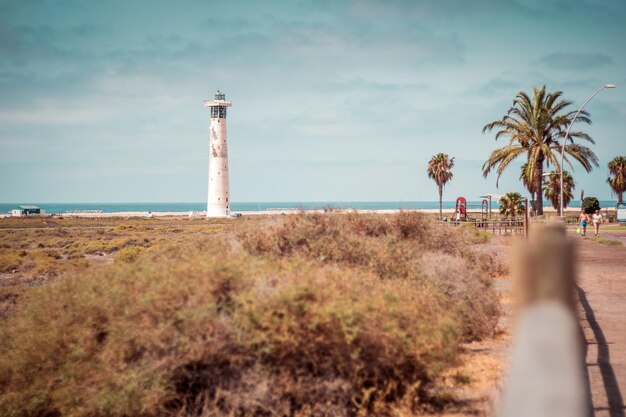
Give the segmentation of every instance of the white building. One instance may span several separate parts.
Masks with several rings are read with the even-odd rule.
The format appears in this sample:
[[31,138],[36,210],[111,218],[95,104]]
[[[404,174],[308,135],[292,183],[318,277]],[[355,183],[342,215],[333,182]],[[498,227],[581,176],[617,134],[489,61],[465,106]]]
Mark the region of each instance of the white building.
[[204,102],[204,107],[210,107],[211,111],[209,155],[208,203],[207,204],[207,217],[228,217],[230,210],[229,180],[228,165],[227,138],[227,126],[226,119],[227,107],[231,107],[232,103],[225,100],[225,95],[218,90],[215,96],[215,100],[208,100]]
[[19,217],[32,216],[45,215],[45,211],[36,206],[32,205],[19,205],[18,209],[14,209],[10,211],[11,217]]

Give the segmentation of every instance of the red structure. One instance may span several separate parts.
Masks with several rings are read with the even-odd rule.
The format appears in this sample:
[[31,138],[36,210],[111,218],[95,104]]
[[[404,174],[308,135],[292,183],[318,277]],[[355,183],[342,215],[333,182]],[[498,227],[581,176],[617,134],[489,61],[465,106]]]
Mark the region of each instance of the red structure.
[[463,197],[458,197],[456,200],[456,208],[455,215],[454,219],[458,221],[463,220],[461,221],[466,221],[467,219],[467,200]]

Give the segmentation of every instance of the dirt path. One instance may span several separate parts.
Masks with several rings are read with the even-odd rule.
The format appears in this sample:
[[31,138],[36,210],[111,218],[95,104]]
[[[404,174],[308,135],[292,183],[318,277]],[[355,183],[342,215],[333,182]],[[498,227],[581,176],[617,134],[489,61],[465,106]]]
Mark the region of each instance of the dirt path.
[[578,247],[578,265],[580,310],[581,324],[587,340],[587,352],[586,359],[594,416],[624,417],[626,411],[624,404],[624,396],[626,392],[626,231],[608,231],[600,234],[605,238],[625,242],[620,246],[608,246],[586,239],[580,239]]
[[[622,246],[609,246],[594,241],[589,238],[583,239],[575,235],[575,229],[571,229],[569,235],[578,239],[578,270],[579,286],[578,291],[581,325],[587,341],[586,358],[590,396],[593,409],[590,415],[601,417],[625,417],[626,377],[626,231],[601,231],[601,236],[606,239],[622,242]],[[457,396],[467,401],[463,411],[456,413],[445,414],[445,416],[494,415],[490,405],[497,395],[503,374],[506,372],[510,333],[512,324],[511,280],[506,276],[495,280],[494,284],[501,297],[503,312],[499,327],[501,332],[497,338],[465,346],[465,365],[461,370],[471,377],[472,382],[463,390],[457,391]],[[497,238],[485,245],[480,245],[478,249],[496,256],[503,264],[509,264],[511,259],[511,239]]]

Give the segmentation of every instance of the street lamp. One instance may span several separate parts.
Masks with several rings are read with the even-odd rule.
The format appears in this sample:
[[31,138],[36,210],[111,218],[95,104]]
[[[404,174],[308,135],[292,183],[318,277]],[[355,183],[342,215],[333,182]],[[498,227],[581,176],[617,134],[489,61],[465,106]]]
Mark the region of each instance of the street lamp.
[[604,89],[613,88],[617,86],[613,84],[605,84],[590,96],[583,104],[577,112],[572,120],[569,125],[564,139],[561,148],[561,154],[560,177],[560,216],[564,216],[563,191],[564,182],[563,181],[563,172],[564,152],[566,143],[572,126],[579,114],[583,109],[588,102],[601,91]]
[[[549,177],[553,174],[555,173],[553,172],[549,172],[545,173],[545,172],[541,175],[545,178]],[[543,199],[543,195],[540,191],[540,198]]]

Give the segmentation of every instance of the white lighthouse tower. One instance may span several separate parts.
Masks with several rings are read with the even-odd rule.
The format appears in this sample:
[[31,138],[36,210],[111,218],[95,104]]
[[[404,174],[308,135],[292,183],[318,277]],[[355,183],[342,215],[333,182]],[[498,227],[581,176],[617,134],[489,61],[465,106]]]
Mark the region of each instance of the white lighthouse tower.
[[230,210],[229,182],[228,165],[227,138],[227,125],[226,121],[227,107],[231,107],[232,103],[225,100],[225,94],[218,90],[214,100],[207,100],[203,103],[205,107],[210,107],[211,113],[210,131],[209,158],[208,196],[207,211],[207,217],[228,217]]

